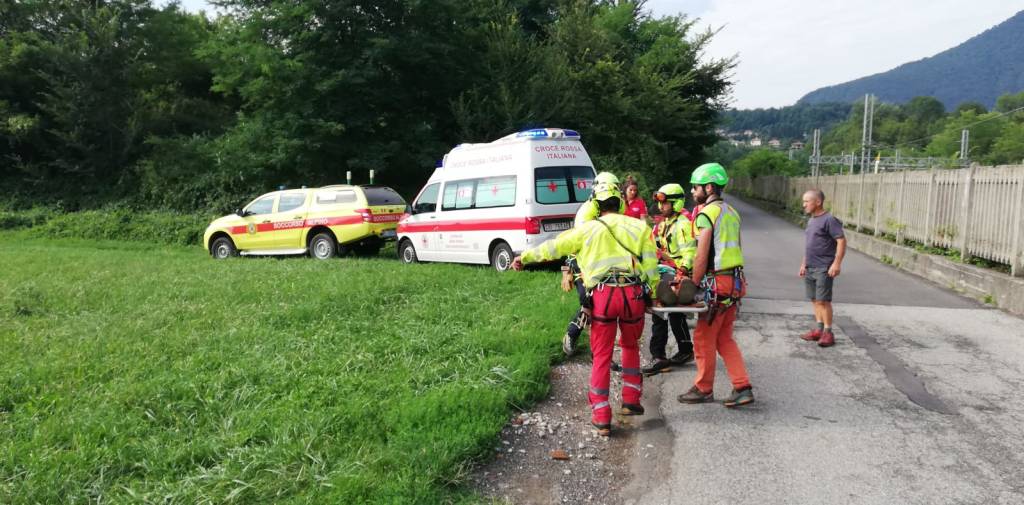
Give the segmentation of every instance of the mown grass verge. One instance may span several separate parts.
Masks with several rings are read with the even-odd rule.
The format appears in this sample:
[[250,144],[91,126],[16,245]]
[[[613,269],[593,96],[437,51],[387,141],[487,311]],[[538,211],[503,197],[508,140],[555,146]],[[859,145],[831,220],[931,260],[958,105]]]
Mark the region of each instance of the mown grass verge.
[[212,260],[196,247],[120,247],[110,242],[33,240],[7,231],[0,238],[0,342],[0,503],[454,503],[475,499],[461,484],[471,463],[490,454],[510,409],[536,399],[546,392],[549,365],[559,354],[559,337],[576,301],[558,289],[556,274],[545,272],[499,274],[488,268],[457,265],[404,265],[387,258],[316,261],[303,258]]

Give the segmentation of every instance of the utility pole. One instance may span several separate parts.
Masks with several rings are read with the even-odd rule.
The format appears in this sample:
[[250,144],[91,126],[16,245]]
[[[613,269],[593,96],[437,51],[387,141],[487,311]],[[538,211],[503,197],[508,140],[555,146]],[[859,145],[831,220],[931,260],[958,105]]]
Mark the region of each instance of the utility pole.
[[861,171],[865,170],[870,162],[872,137],[873,122],[874,96],[866,93],[864,103],[864,109],[862,130]]
[[963,161],[968,159],[969,145],[969,130],[963,128],[961,136],[960,155],[959,159]]
[[820,147],[820,129],[815,129],[813,132],[813,153],[812,157],[813,163],[813,173],[816,177],[820,175],[820,160],[821,156]]

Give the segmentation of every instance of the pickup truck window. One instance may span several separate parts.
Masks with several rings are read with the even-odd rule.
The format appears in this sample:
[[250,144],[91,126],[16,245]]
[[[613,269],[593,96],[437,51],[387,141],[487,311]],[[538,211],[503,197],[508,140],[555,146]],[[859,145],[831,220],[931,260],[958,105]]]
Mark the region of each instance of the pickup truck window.
[[271,195],[257,200],[250,204],[246,210],[249,214],[254,215],[270,214],[273,210],[274,203],[277,197],[276,195]]
[[329,204],[352,203],[357,200],[356,193],[352,190],[324,190],[316,194],[316,204]]
[[301,207],[305,202],[307,196],[303,193],[289,193],[287,194],[282,194],[278,206],[278,212],[286,212]]
[[366,197],[368,206],[397,205],[405,205],[405,200],[396,192],[392,188],[384,186],[363,186],[362,189]]

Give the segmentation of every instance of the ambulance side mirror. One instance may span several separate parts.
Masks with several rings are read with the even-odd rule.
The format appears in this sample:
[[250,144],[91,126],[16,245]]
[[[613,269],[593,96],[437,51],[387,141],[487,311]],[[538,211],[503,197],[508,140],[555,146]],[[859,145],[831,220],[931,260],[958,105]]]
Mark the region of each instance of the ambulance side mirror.
[[244,217],[249,214],[248,213],[248,212],[242,209],[237,209],[233,212],[240,217]]

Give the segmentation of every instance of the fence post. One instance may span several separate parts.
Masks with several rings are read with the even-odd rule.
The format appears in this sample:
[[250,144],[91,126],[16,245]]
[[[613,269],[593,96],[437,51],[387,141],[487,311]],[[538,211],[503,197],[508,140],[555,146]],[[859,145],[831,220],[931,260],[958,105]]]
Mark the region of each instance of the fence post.
[[969,260],[968,249],[970,230],[970,217],[972,189],[977,165],[973,163],[965,169],[965,175],[966,179],[961,209],[961,224],[959,232],[961,238],[960,251],[961,261],[966,263]]
[[[857,221],[857,231],[863,231],[864,228],[863,223],[864,192],[865,179],[863,171],[860,175],[859,194],[858,198]],[[852,177],[852,170],[851,172],[850,172]]]
[[881,213],[879,209],[882,191],[885,175],[884,173],[880,174],[876,173],[877,181],[876,192],[876,196],[874,204],[874,217],[873,236],[880,236],[880,231],[879,222]]
[[1024,224],[1024,166],[1018,172],[1017,188],[1015,202],[1015,215],[1012,222],[1013,226],[1011,254],[1011,276],[1018,277],[1024,276],[1024,261],[1021,257],[1021,250],[1022,244],[1021,229]]
[[932,226],[934,213],[932,209],[936,179],[936,172],[934,166],[930,170],[929,185],[928,187],[927,202],[925,224],[925,238],[924,243],[926,247],[930,247],[932,244]]
[[904,235],[903,231],[906,226],[903,220],[903,212],[905,197],[906,175],[906,170],[901,170],[901,176],[897,204],[896,233],[895,232],[897,244],[903,244]]

